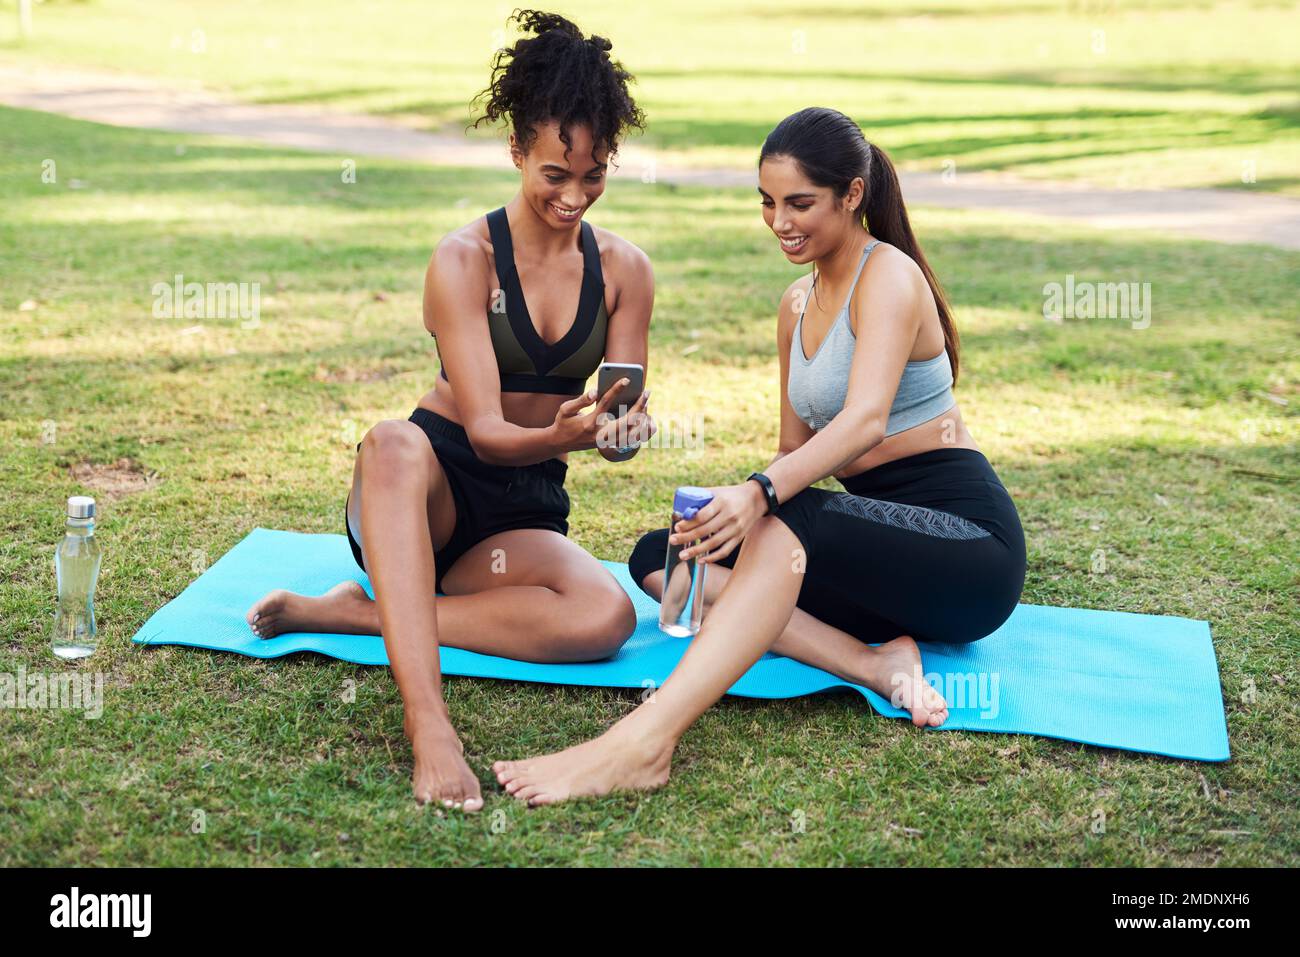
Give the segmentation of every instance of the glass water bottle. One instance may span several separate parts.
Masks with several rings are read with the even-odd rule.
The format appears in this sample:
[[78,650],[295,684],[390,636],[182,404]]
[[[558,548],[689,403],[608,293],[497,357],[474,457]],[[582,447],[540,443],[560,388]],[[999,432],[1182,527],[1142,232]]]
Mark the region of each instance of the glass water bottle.
[[[665,573],[659,623],[660,630],[675,637],[689,637],[698,633],[704,613],[704,578],[707,564],[697,562],[694,556],[681,560],[680,552],[694,543],[673,544],[669,541],[666,554]],[[673,534],[678,522],[691,519],[713,499],[712,493],[699,487],[685,486],[677,489],[674,498],[669,533]]]
[[52,650],[56,656],[66,659],[79,659],[93,654],[97,642],[93,597],[102,557],[100,546],[94,535],[95,500],[88,496],[71,496],[67,502],[67,521],[63,541],[57,546],[54,557],[58,591],[58,601],[53,623]]

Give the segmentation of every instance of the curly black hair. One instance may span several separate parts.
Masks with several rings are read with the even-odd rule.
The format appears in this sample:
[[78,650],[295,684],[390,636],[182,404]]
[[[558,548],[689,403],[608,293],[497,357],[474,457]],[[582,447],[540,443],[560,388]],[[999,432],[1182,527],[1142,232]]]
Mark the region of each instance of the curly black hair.
[[553,119],[559,121],[561,139],[568,150],[572,148],[568,128],[575,123],[590,125],[597,148],[605,147],[611,155],[616,154],[618,141],[628,128],[644,129],[644,115],[628,93],[628,83],[635,78],[609,55],[613,43],[601,36],[585,37],[575,24],[562,16],[535,10],[516,10],[507,22],[516,21],[526,36],[495,53],[490,84],[472,102],[483,103],[483,115],[474,120],[473,127],[508,116],[521,148],[526,152],[536,137],[535,124]]

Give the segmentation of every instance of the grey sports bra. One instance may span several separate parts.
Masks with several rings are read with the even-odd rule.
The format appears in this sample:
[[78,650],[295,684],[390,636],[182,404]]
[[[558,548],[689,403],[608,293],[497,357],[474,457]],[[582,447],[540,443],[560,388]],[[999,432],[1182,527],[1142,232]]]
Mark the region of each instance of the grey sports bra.
[[[787,392],[792,409],[813,431],[819,431],[843,408],[856,340],[849,317],[850,303],[866,261],[879,240],[874,240],[865,249],[844,305],[812,359],[805,355],[802,343],[802,310],[792,337]],[[951,365],[945,350],[930,359],[907,362],[889,413],[885,434],[892,435],[930,420],[954,406]]]

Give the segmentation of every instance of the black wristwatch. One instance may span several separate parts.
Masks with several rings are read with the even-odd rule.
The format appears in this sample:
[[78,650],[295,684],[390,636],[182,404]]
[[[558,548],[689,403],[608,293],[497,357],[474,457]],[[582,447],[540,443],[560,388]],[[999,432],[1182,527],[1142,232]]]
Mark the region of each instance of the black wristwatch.
[[780,504],[777,497],[774,486],[769,477],[760,472],[754,472],[747,477],[747,480],[756,480],[763,489],[768,505],[767,510],[765,514],[771,514]]

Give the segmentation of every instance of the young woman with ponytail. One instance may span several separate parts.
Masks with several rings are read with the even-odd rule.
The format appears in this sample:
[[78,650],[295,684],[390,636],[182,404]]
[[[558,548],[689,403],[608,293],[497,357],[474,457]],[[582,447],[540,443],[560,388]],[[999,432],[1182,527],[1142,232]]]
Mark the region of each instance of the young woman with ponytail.
[[[908,711],[917,727],[937,727],[948,717],[945,699],[925,681],[917,642],[970,643],[991,634],[1010,616],[1022,593],[1026,556],[1022,528],[1012,499],[969,433],[951,392],[958,371],[958,337],[943,293],[913,235],[892,163],[845,114],[812,107],[784,119],[766,139],[758,163],[763,215],[788,260],[814,269],[790,285],[781,300],[777,324],[781,385],[780,450],[767,468],[736,485],[712,488],[714,500],[692,520],[644,535],[629,560],[632,577],[649,594],[660,597],[666,543],[691,544],[684,553],[712,566],[705,577],[709,606],[701,629],[670,677],[652,697],[597,738],[553,755],[493,765],[499,780],[510,794],[533,805],[614,790],[658,787],[666,782],[677,741],[690,725],[768,651],[797,659],[874,690]],[[830,475],[841,481],[843,493],[812,487]]]

